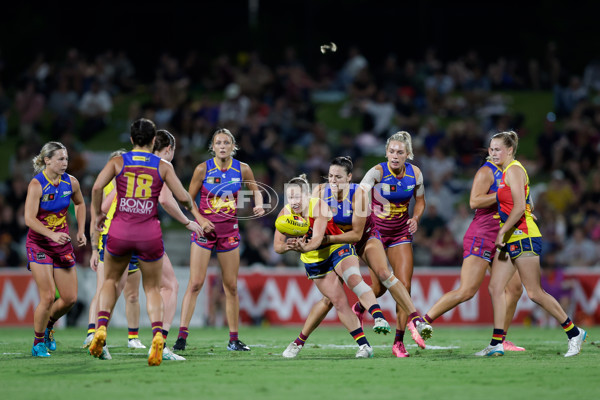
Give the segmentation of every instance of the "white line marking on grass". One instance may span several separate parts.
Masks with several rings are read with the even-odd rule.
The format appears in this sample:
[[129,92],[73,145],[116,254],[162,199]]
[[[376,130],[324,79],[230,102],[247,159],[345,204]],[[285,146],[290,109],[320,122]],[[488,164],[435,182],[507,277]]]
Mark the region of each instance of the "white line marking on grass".
[[[336,349],[355,348],[358,346],[354,345],[346,345],[324,344],[315,344],[314,347],[325,348]],[[437,346],[427,345],[425,350],[429,349],[436,350],[457,349],[461,347],[456,346]],[[376,345],[371,347],[375,348],[386,349],[392,347],[389,345]],[[416,347],[418,346],[415,344],[405,346],[408,347]]]
[[4,355],[21,355],[25,353],[23,353],[1,353]]

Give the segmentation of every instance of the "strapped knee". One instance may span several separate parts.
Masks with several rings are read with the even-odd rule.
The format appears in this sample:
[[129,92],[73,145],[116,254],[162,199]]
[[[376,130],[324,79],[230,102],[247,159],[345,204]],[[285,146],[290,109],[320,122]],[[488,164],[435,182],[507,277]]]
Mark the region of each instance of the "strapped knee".
[[346,285],[350,286],[350,284],[348,283],[350,276],[354,275],[358,275],[359,278],[362,279],[359,268],[357,266],[353,266],[348,268],[343,272],[342,277]]
[[[356,266],[352,266],[354,267],[350,267],[343,272],[342,277],[347,286],[350,287],[353,292],[359,297],[365,293],[371,290],[371,289],[362,279],[359,268]],[[353,287],[349,284],[349,280],[352,275],[357,275],[360,279],[359,283]]]
[[388,290],[398,282],[397,278],[395,277],[393,273],[383,282],[382,283]]
[[356,295],[359,299],[362,295],[370,291],[372,291],[371,290],[370,286],[365,283],[365,282],[361,280],[352,290]]

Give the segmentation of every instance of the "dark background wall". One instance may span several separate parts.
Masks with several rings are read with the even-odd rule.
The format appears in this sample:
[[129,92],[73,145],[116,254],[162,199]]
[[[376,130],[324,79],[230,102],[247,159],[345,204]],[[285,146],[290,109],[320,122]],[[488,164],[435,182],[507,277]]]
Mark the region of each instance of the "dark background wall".
[[107,49],[126,50],[137,66],[148,60],[148,68],[139,67],[139,75],[150,77],[158,55],[164,50],[178,55],[194,49],[207,59],[219,53],[257,49],[267,62],[280,60],[284,46],[291,44],[297,48],[303,61],[311,68],[320,60],[319,44],[334,40],[342,51],[331,61],[341,63],[345,54],[342,50],[356,43],[370,60],[381,60],[386,53],[393,52],[403,57],[421,57],[427,47],[434,46],[443,60],[475,48],[485,60],[495,59],[500,55],[542,58],[549,40],[557,44],[562,63],[569,71],[580,72],[588,61],[600,53],[600,44],[597,23],[597,4],[593,1],[570,2],[560,1],[498,1],[480,2],[458,1],[400,1],[350,0],[344,1],[256,0],[258,12],[251,17],[248,1],[205,1],[189,4],[177,1],[139,4],[127,3],[83,2],[78,6],[66,6],[54,1],[39,5],[13,2],[6,5],[0,15],[0,56],[4,65],[1,78],[6,86],[32,61],[37,52],[44,52],[49,59],[61,59],[68,48],[75,47],[84,53],[92,55]]

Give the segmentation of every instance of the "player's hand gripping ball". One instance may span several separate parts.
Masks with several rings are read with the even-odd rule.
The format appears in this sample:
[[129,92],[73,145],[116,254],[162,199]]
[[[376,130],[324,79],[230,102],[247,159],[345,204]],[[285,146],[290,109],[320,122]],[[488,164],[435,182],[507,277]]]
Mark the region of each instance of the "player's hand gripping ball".
[[303,216],[289,214],[285,214],[278,217],[275,222],[275,226],[278,231],[283,234],[287,236],[297,237],[305,235],[308,231],[310,226],[309,222],[302,217]]

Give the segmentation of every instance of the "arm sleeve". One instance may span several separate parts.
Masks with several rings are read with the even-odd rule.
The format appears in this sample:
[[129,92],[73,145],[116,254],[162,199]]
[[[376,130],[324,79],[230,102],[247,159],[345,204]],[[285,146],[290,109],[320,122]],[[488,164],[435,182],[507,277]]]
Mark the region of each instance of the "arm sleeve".
[[375,167],[373,167],[367,172],[361,182],[360,181],[360,186],[364,188],[367,192],[371,191],[371,190],[377,181],[378,183],[381,179],[381,172]]
[[421,171],[421,173],[417,179],[416,184],[417,185],[416,196],[420,196],[424,195],[424,194],[423,173]]

